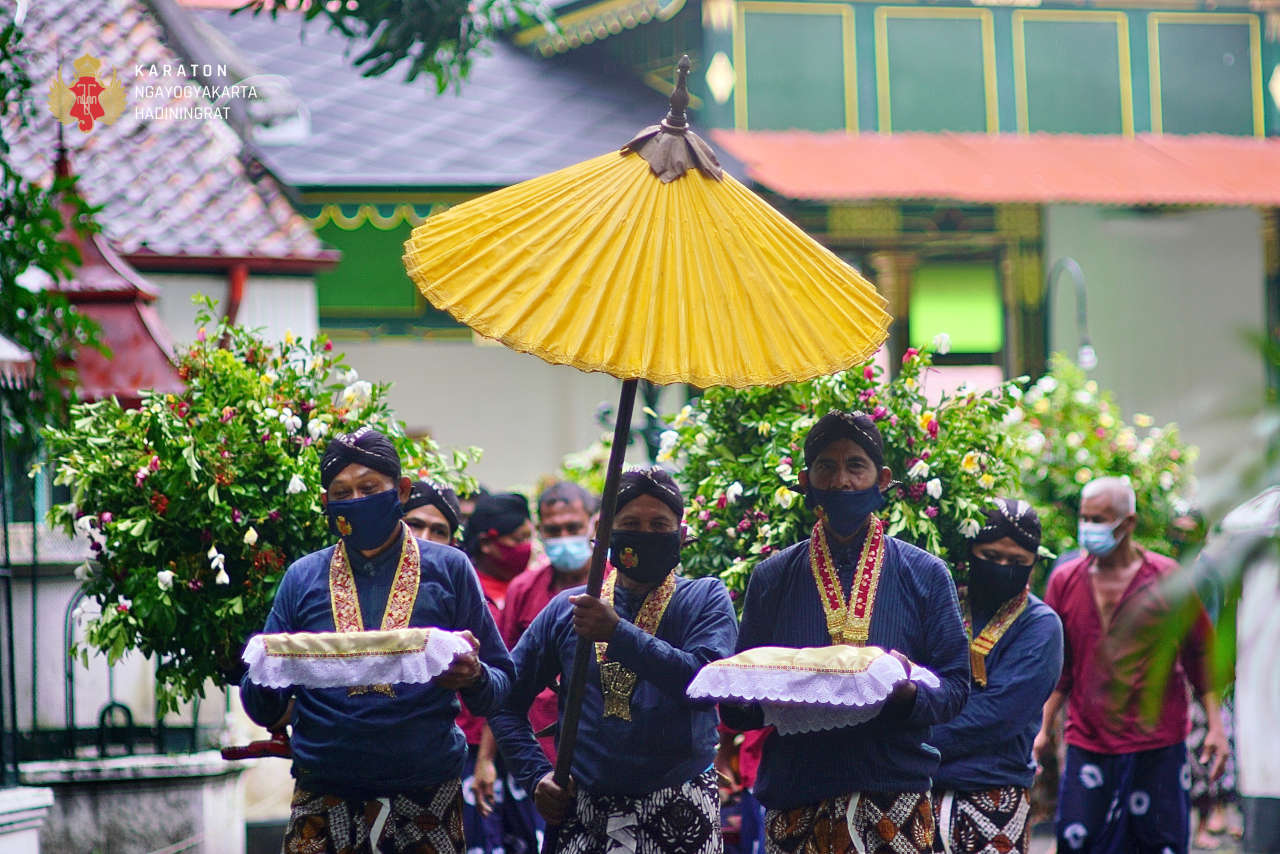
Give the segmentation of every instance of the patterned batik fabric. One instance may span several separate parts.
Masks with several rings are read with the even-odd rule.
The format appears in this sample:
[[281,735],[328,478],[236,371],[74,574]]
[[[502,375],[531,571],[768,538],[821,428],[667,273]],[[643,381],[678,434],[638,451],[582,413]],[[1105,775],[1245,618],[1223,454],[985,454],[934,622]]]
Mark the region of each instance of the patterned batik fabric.
[[398,794],[371,800],[351,799],[311,792],[295,786],[289,823],[282,847],[282,854],[464,854],[461,783],[454,778],[430,789]]
[[556,850],[559,854],[723,854],[723,842],[720,829],[719,793],[715,771],[710,770],[678,787],[669,787],[638,797],[615,795],[595,795],[579,790],[574,813],[558,830]]
[[1235,748],[1233,725],[1233,699],[1228,697],[1223,699],[1220,712],[1222,725],[1229,744],[1223,776],[1216,781],[1210,779],[1209,766],[1199,761],[1207,735],[1208,719],[1202,705],[1198,702],[1191,702],[1190,707],[1191,728],[1186,741],[1192,773],[1192,782],[1190,797],[1193,804],[1200,806],[1233,799],[1236,793]]
[[936,827],[933,851],[948,854],[1028,854],[1030,838],[1030,800],[1028,791],[1024,787],[1008,786],[973,792],[933,792],[933,803]]
[[925,854],[931,852],[934,829],[933,813],[929,793],[880,793],[864,792],[827,799],[818,803],[787,810],[769,810],[766,814],[766,854]]
[[1188,853],[1191,773],[1185,746],[1181,741],[1168,747],[1123,754],[1104,754],[1069,745],[1060,784],[1058,809],[1055,818],[1058,854],[1184,854]]

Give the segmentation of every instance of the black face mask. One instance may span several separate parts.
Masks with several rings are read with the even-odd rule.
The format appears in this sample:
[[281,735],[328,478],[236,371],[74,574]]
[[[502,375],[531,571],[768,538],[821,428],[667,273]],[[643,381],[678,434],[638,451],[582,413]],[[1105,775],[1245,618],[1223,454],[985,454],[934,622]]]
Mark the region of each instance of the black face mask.
[[1017,596],[1026,588],[1034,563],[1026,566],[1010,564],[999,564],[972,554],[969,560],[969,597],[975,608],[989,615],[999,608],[1004,602]]
[[615,568],[636,582],[646,584],[659,582],[679,564],[682,539],[681,532],[646,532],[613,530],[610,536],[610,561]]

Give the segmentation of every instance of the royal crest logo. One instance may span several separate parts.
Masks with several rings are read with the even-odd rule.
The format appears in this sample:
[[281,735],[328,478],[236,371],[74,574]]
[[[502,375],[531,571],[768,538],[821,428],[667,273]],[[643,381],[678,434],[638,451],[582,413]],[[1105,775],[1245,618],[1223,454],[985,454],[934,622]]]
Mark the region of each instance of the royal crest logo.
[[348,520],[343,516],[338,516],[336,520],[336,526],[341,536],[349,536],[352,532],[352,527]]
[[632,547],[624,547],[619,557],[619,562],[624,568],[631,569],[635,568],[639,562],[638,555]]
[[98,121],[110,126],[117,120],[125,108],[126,94],[116,71],[112,71],[109,79],[101,79],[98,72],[102,65],[101,60],[86,53],[73,62],[75,78],[69,86],[63,81],[60,67],[50,84],[48,104],[53,115],[63,124],[76,123],[82,132],[89,133]]

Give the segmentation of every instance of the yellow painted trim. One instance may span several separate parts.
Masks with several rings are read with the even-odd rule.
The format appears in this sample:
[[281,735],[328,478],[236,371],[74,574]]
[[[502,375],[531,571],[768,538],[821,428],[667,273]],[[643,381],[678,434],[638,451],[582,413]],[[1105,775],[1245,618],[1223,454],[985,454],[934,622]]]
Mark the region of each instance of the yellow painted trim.
[[[555,53],[560,53],[600,40],[654,20],[668,21],[684,8],[687,0],[673,0],[665,5],[659,0],[606,0],[599,3],[553,18],[556,29],[550,30],[540,24],[529,27],[518,33],[513,40],[517,46],[534,46],[545,56]],[[605,29],[604,35],[600,34],[599,29]]]
[[1162,12],[1148,14],[1148,28],[1150,89],[1152,128],[1155,133],[1163,133],[1162,85],[1160,75],[1159,28],[1160,23],[1189,23],[1234,25],[1247,24],[1250,35],[1251,70],[1251,90],[1253,113],[1254,137],[1265,136],[1265,104],[1262,79],[1261,30],[1258,16],[1253,14],[1231,14],[1192,12]]
[[415,226],[449,206],[441,203],[432,204],[425,216],[419,214],[411,204],[398,204],[389,216],[382,216],[374,204],[361,204],[353,216],[348,217],[343,213],[339,204],[330,203],[323,206],[319,214],[307,218],[314,228],[318,229],[331,224],[343,230],[351,231],[359,229],[367,223],[380,230],[391,230],[405,223]]
[[799,2],[791,0],[745,0],[736,4],[733,31],[734,64],[737,78],[734,94],[734,123],[737,130],[749,130],[748,113],[747,71],[745,36],[745,18],[747,14],[783,14],[838,15],[841,20],[843,45],[842,50],[845,126],[846,132],[857,134],[859,126],[856,57],[856,29],[852,6],[843,3]]
[[1013,11],[1013,41],[1017,124],[1019,133],[1029,134],[1029,102],[1024,24],[1028,22],[1113,22],[1116,27],[1118,57],[1118,77],[1123,136],[1134,136],[1133,88],[1130,38],[1127,15],[1119,12],[1063,10],[1020,10]]
[[892,133],[887,26],[889,19],[979,20],[981,26],[984,86],[987,132],[993,135],[999,133],[998,96],[995,63],[994,29],[992,13],[987,9],[924,7],[916,8],[880,7],[875,10],[878,127],[881,133]]

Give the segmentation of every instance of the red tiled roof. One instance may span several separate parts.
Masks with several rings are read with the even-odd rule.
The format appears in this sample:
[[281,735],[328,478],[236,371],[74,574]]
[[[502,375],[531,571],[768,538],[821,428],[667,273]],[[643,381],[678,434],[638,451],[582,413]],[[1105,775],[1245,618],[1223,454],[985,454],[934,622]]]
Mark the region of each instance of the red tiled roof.
[[905,134],[713,131],[715,142],[746,164],[748,178],[771,191],[797,200],[836,201],[887,199],[926,199],[984,203],[1082,203],[1128,205],[1280,206],[1280,140],[1216,135],[1191,136],[1143,135],[1137,137],[1065,135]]

